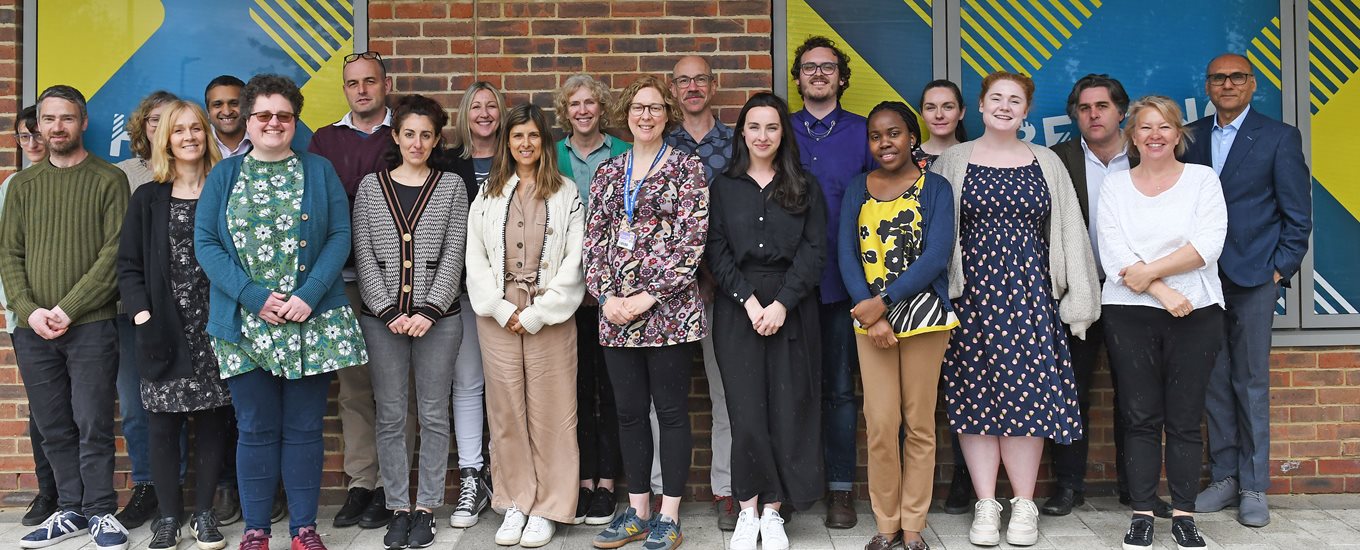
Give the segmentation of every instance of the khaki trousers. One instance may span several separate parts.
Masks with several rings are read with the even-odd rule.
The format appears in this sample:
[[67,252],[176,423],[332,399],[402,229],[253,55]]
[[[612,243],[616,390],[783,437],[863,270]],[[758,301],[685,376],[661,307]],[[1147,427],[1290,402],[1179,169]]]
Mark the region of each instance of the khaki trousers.
[[574,520],[578,493],[579,455],[576,437],[577,410],[576,395],[577,358],[576,351],[576,327],[573,321],[543,327],[537,334],[515,335],[497,324],[491,317],[479,317],[477,330],[482,349],[488,422],[490,429],[494,495],[492,506],[499,511],[514,506],[527,515],[537,516],[561,523],[570,523]]
[[[868,484],[872,508],[879,533],[896,533],[899,529],[919,532],[924,529],[933,489],[932,477],[935,464],[935,414],[941,365],[949,342],[949,331],[940,331],[921,334],[900,339],[897,345],[887,349],[876,348],[868,336],[855,334],[864,391],[864,411],[867,427],[868,462]],[[904,423],[906,438],[899,439]]]

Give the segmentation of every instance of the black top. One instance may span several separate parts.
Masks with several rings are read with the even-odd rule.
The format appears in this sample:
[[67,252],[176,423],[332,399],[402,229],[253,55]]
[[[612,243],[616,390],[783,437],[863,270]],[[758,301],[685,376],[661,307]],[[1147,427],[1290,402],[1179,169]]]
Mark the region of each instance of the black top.
[[151,317],[145,324],[135,326],[137,367],[142,380],[157,381],[192,377],[193,371],[190,352],[170,280],[171,264],[170,218],[171,184],[154,182],[143,185],[132,195],[121,232],[117,266],[117,278],[120,295],[130,320],[140,311],[151,311]]
[[705,258],[724,296],[742,303],[754,293],[754,287],[748,279],[748,274],[765,273],[785,273],[784,284],[774,298],[790,310],[813,290],[820,280],[826,259],[827,215],[825,201],[815,178],[808,175],[808,209],[796,215],[784,209],[772,197],[773,182],[763,189],[749,176],[734,178],[723,174],[716,177],[710,188],[709,234]]
[[[423,186],[411,186],[402,184],[394,181],[393,187],[401,212],[406,213],[412,212],[423,190]],[[438,172],[431,170],[432,175]],[[428,185],[428,181],[423,185]]]

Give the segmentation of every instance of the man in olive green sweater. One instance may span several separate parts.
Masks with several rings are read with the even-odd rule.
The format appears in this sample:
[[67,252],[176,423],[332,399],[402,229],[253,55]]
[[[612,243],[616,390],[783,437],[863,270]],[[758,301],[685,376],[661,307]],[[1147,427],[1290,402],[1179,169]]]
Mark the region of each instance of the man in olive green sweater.
[[87,531],[98,547],[105,550],[126,549],[128,533],[114,517],[117,501],[112,485],[114,457],[113,427],[118,341],[114,323],[116,295],[115,266],[119,233],[129,197],[129,184],[121,171],[83,149],[82,135],[88,124],[84,97],[72,87],[57,85],[42,92],[38,105],[39,130],[49,145],[49,158],[14,177],[0,222],[0,276],[4,280],[9,301],[19,320],[12,340],[32,413],[45,440],[43,445],[57,478],[59,511],[19,542],[22,548],[44,547]]

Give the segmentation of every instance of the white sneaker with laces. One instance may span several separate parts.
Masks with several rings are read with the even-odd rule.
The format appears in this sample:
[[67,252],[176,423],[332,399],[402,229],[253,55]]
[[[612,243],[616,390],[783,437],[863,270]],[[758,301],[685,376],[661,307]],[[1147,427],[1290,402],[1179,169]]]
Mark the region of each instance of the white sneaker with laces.
[[975,504],[974,518],[969,533],[969,542],[978,546],[996,546],[1000,544],[1000,535],[999,530],[1002,505],[994,499],[979,499]]
[[526,524],[526,516],[516,507],[512,505],[505,513],[503,522],[495,535],[495,543],[502,546],[512,546],[520,543]]
[[784,520],[777,510],[768,507],[763,510],[759,523],[763,550],[785,550],[789,548],[789,541],[784,528]]
[[757,541],[762,529],[762,521],[757,515],[755,508],[742,508],[738,515],[736,525],[729,543],[729,550],[757,550]]
[[1029,546],[1037,543],[1039,532],[1037,523],[1039,514],[1038,508],[1031,499],[1016,497],[1010,500],[1012,511],[1006,532],[1006,543],[1017,546]]
[[530,516],[526,525],[523,530],[519,543],[523,548],[535,548],[547,545],[551,540],[555,532],[555,523],[545,518],[537,516]]

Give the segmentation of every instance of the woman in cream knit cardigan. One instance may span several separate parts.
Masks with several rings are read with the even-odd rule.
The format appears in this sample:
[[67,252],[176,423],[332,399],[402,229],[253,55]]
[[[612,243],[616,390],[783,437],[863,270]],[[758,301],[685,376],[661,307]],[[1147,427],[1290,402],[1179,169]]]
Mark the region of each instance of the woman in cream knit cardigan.
[[1033,82],[1026,76],[997,72],[984,79],[979,105],[985,128],[983,138],[947,149],[931,167],[952,182],[958,234],[949,269],[949,294],[960,321],[947,355],[945,400],[950,423],[960,440],[978,498],[969,540],[975,545],[999,545],[1001,504],[994,498],[998,468],[1003,463],[1016,496],[1006,536],[1011,545],[1032,545],[1038,540],[1037,509],[1032,500],[1045,438],[1064,445],[1082,436],[1067,334],[1084,339],[1086,328],[1098,318],[1100,293],[1089,239],[1070,178],[1058,157],[1044,148],[1017,139],[1017,131],[1032,104]]
[[503,120],[492,170],[471,208],[466,255],[469,299],[478,316],[478,335],[482,347],[489,424],[491,432],[494,496],[492,507],[506,512],[494,541],[501,545],[543,546],[551,540],[557,523],[569,523],[575,519],[579,454],[576,439],[576,325],[572,320],[585,292],[583,268],[584,209],[574,182],[558,174],[548,119],[540,108],[529,103],[509,109]]

